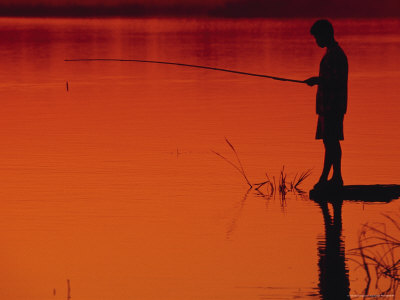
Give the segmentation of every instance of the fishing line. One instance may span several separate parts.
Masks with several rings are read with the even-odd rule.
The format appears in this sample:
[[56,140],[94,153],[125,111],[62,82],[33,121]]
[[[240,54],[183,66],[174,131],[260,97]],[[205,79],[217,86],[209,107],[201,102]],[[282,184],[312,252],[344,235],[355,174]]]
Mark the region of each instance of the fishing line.
[[173,65],[187,67],[198,68],[212,70],[232,73],[250,76],[260,77],[267,78],[275,80],[282,81],[301,83],[305,83],[304,81],[298,80],[279,77],[261,74],[258,74],[238,71],[220,68],[205,66],[196,65],[188,64],[173,62],[158,61],[148,60],[126,59],[99,58],[93,59],[65,59],[64,62],[73,62],[96,61],[107,61],[130,62],[136,62],[147,63],[160,64]]

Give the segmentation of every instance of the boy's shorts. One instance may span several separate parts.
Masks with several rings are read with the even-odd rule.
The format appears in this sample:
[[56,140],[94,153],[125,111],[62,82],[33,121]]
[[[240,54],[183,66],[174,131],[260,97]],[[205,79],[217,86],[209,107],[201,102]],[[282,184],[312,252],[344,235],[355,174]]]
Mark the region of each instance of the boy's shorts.
[[326,115],[318,115],[318,120],[316,134],[316,139],[331,140],[344,140],[343,127],[344,114],[328,114]]

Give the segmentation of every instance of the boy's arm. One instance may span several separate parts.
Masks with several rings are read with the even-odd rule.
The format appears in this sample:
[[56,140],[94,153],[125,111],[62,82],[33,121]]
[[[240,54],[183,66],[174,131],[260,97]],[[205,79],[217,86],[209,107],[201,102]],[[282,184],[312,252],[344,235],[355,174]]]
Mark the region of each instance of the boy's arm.
[[319,85],[321,80],[320,81],[320,77],[311,77],[307,79],[304,82],[308,85],[310,86]]

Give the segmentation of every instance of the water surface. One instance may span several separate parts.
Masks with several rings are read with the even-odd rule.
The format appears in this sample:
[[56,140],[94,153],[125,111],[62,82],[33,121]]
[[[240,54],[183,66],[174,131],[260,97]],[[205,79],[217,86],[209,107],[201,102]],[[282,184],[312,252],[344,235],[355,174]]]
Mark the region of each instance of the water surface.
[[[220,72],[151,64],[105,62],[65,63],[66,58],[112,58],[162,60],[218,67],[303,80],[316,74],[324,50],[318,48],[308,32],[313,20],[147,19],[18,19],[2,18],[0,22],[0,88],[2,103],[0,114],[1,155],[0,208],[2,274],[0,280],[1,299],[65,299],[67,295],[66,279],[71,279],[71,294],[74,299],[183,299],[319,299],[324,292],[324,258],[328,236],[321,208],[305,195],[289,193],[283,202],[279,196],[265,197],[250,190],[239,173],[210,150],[235,159],[223,137],[228,138],[236,148],[251,182],[263,182],[266,173],[277,178],[283,165],[289,178],[312,167],[313,174],[301,187],[307,192],[316,180],[322,167],[323,145],[315,139],[315,89],[302,84],[281,82]],[[333,20],[338,40],[349,58],[349,106],[345,121],[345,139],[343,143],[343,173],[345,184],[383,184],[400,182],[399,131],[400,21],[387,19],[349,20]],[[350,277],[350,294],[361,294],[365,286],[364,273],[342,252],[357,246],[361,226],[366,222],[388,222],[382,213],[399,214],[399,204],[394,201],[388,204],[344,203],[342,209],[342,233],[336,239],[338,259],[345,264],[339,272]],[[398,237],[399,232],[389,226],[392,234]]]

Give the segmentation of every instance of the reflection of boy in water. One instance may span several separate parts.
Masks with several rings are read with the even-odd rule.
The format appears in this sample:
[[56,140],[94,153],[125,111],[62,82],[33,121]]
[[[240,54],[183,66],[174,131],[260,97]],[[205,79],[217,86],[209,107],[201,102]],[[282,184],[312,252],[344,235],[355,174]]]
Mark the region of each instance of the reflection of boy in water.
[[330,215],[327,201],[321,198],[318,203],[322,211],[324,219],[325,235],[325,239],[318,242],[318,248],[319,260],[318,264],[319,270],[319,290],[320,294],[324,300],[339,300],[350,299],[349,295],[350,291],[349,273],[346,264],[344,243],[341,236],[342,230],[342,199],[333,199],[332,203],[333,207],[333,216]]
[[[318,122],[316,135],[316,139],[322,139],[325,147],[324,167],[320,179],[314,188],[319,188],[327,186],[328,184],[337,187],[343,186],[343,181],[341,173],[341,159],[342,153],[340,144],[340,140],[343,140],[343,119],[347,109],[347,90],[348,68],[347,57],[334,38],[334,33],[333,28],[330,22],[326,20],[318,20],[311,28],[310,32],[315,38],[317,45],[322,48],[327,47],[326,53],[322,59],[320,65],[319,76],[310,78],[304,81],[311,86],[318,85],[316,100],[316,111],[318,115]],[[333,174],[332,179],[328,181],[328,177],[331,167],[333,167]]]

